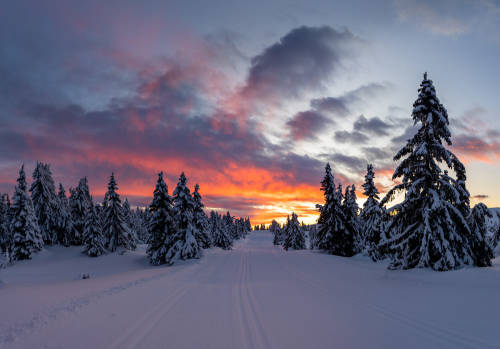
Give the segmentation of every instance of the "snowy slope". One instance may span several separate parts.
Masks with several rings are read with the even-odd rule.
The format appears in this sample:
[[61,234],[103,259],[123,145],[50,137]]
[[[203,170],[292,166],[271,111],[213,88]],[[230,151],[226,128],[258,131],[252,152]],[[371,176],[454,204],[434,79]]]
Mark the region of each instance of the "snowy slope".
[[[442,273],[427,270],[387,271],[383,263],[376,264],[362,257],[342,258],[309,251],[284,251],[273,245],[270,232],[253,232],[245,241],[237,242],[233,251],[209,250],[201,260],[182,263],[171,267],[152,267],[148,265],[143,250],[123,255],[116,254],[94,259],[78,255],[75,249],[51,248],[33,261],[22,263],[0,271],[0,279],[4,281],[0,289],[0,347],[25,348],[49,347],[100,348],[341,348],[500,348],[500,334],[497,323],[500,310],[500,258],[496,259],[492,268],[462,270]],[[90,272],[91,280],[77,280],[80,272]]]

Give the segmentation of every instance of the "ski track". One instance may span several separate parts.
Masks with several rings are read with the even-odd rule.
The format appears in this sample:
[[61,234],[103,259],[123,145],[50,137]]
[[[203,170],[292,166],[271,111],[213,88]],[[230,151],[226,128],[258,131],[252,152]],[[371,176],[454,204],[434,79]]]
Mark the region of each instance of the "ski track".
[[[182,274],[183,268],[173,270],[169,270],[163,273],[149,277],[141,278],[85,295],[80,297],[75,298],[69,301],[46,309],[33,314],[31,319],[24,322],[20,322],[0,330],[0,349],[15,342],[20,338],[35,332],[63,316],[76,313],[88,305],[106,297],[112,296],[125,291],[131,288],[158,280],[162,279],[168,276],[174,276],[178,274]],[[192,264],[183,267],[186,268],[192,268],[196,266]]]
[[268,337],[263,326],[256,307],[256,301],[250,286],[250,264],[248,260],[249,251],[245,248],[241,248],[241,253],[240,266],[239,271],[240,277],[236,288],[237,293],[238,313],[241,325],[240,330],[242,337],[244,340],[243,344],[244,348],[254,349],[265,348],[271,348]]
[[430,322],[426,322],[412,318],[403,314],[375,304],[371,304],[367,303],[360,298],[351,294],[348,296],[344,292],[330,289],[319,282],[310,278],[307,274],[300,271],[297,267],[291,268],[284,264],[276,251],[273,254],[281,268],[301,282],[312,288],[329,295],[333,294],[337,297],[342,297],[353,305],[361,308],[365,310],[371,311],[386,319],[392,320],[420,333],[431,339],[438,340],[441,344],[446,345],[453,343],[455,347],[471,349],[499,349],[500,345],[495,345],[485,342],[480,339],[464,335],[460,333],[445,329]]

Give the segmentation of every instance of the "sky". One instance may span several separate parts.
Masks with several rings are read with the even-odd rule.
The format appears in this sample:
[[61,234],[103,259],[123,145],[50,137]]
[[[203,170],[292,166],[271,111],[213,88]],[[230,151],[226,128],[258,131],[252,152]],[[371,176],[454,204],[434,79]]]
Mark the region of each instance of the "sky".
[[111,171],[115,173],[120,195],[134,206],[144,206],[150,203],[158,172],[163,171],[171,193],[183,170],[192,189],[198,182],[207,209],[230,210],[235,216],[250,216],[253,223],[269,223],[272,218],[282,219],[294,210],[304,222],[312,223],[318,217],[315,205],[323,201],[320,185],[326,162],[330,162],[337,182],[357,185],[359,203],[364,202],[360,189],[368,162],[374,165],[377,186],[383,194],[394,184],[391,178],[397,163],[391,159],[414,132],[411,113],[423,72],[427,71],[449,115],[453,150],[466,166],[472,203],[483,202],[491,207],[500,206],[500,138],[498,84],[500,73],[500,2],[491,0],[383,1],[195,1],[6,1],[0,10],[0,192],[12,193],[20,166],[24,163],[30,173],[38,160],[50,164],[55,179],[67,188],[76,186],[80,177],[87,176],[94,200],[102,200]]

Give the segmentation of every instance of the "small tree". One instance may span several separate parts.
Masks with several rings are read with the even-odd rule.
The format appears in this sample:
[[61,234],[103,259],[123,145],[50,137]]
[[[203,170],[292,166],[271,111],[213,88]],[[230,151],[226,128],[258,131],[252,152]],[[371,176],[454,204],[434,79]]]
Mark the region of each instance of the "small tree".
[[232,240],[224,226],[222,219],[222,217],[217,213],[211,210],[209,222],[213,245],[221,248],[225,250],[230,250],[232,246]]
[[365,181],[362,186],[364,190],[363,194],[367,197],[360,215],[360,222],[361,236],[363,241],[362,244],[365,252],[375,261],[379,260],[383,258],[383,253],[379,250],[378,245],[382,238],[384,231],[383,229],[382,210],[379,204],[379,192],[374,183],[374,174],[373,167],[370,163],[367,167],[367,173],[365,176]]
[[195,184],[195,189],[193,193],[193,205],[194,203],[193,213],[194,225],[196,229],[196,238],[199,246],[204,249],[210,248],[212,243],[210,238],[209,229],[208,218],[203,209],[204,205],[202,201],[202,198],[199,192],[199,184]]
[[285,240],[283,246],[285,250],[291,249],[300,250],[306,248],[305,242],[305,238],[303,230],[302,230],[298,221],[297,215],[293,211],[291,218],[287,222],[287,226],[285,230],[287,232]]
[[71,236],[71,243],[75,245],[81,245],[83,237],[85,222],[87,216],[89,211],[93,206],[92,198],[89,190],[87,178],[83,176],[80,180],[77,187],[74,189],[70,189],[70,195],[69,202],[71,213],[72,218],[73,228]]
[[62,184],[59,184],[59,190],[57,196],[57,207],[55,227],[56,234],[58,243],[59,243],[65,246],[69,246],[71,242],[71,235],[73,231],[73,225],[70,206],[69,207],[69,202]]
[[134,235],[125,221],[123,210],[120,197],[117,191],[118,187],[112,172],[108,185],[108,190],[106,194],[107,201],[104,210],[105,219],[104,228],[104,233],[106,240],[106,246],[110,251],[114,252],[119,246],[129,250],[134,250],[136,247],[136,240]]
[[345,191],[344,200],[342,207],[346,220],[346,229],[352,234],[354,241],[354,246],[355,252],[359,252],[362,250],[364,241],[363,237],[361,234],[361,230],[358,215],[359,211],[359,207],[357,203],[357,197],[355,191],[355,186],[351,185],[346,187]]
[[189,189],[186,184],[187,180],[183,172],[181,174],[177,186],[173,193],[173,216],[176,228],[176,232],[174,236],[174,241],[172,246],[169,250],[166,257],[169,264],[173,263],[177,259],[183,259],[201,258],[201,250],[195,237],[196,234],[193,219],[194,203]]
[[471,211],[468,221],[471,231],[471,235],[469,241],[475,265],[480,267],[491,266],[491,259],[494,259],[493,246],[489,242],[486,235],[487,231],[486,218],[492,218],[492,215],[488,208],[482,203],[477,203]]
[[175,234],[174,224],[172,214],[172,199],[168,192],[168,188],[163,178],[163,172],[160,171],[153,196],[153,200],[149,207],[150,216],[149,223],[149,229],[151,236],[147,251],[151,264],[155,265],[170,264],[174,261],[167,257],[174,242]]
[[100,220],[97,214],[95,207],[92,207],[88,212],[87,217],[85,221],[84,232],[84,253],[91,257],[96,257],[105,254],[105,240],[102,232],[102,228],[100,224]]
[[31,196],[35,213],[42,235],[45,244],[50,244],[57,243],[56,227],[57,219],[57,197],[55,191],[55,186],[50,169],[50,165],[39,162],[37,162],[36,167],[33,173],[33,181],[30,188]]
[[13,198],[12,209],[13,215],[10,224],[10,229],[12,236],[12,259],[16,260],[31,259],[33,253],[43,249],[43,238],[38,225],[34,211],[33,205],[27,191],[26,177],[23,164],[20,170]]

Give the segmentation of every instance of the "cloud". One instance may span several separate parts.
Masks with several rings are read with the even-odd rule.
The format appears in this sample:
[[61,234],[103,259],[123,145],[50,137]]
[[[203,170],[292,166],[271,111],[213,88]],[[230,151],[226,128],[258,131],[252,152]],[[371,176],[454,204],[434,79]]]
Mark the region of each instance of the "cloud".
[[350,143],[354,144],[365,143],[369,140],[368,136],[360,132],[356,131],[351,132],[343,130],[344,131],[337,131],[334,133],[334,137],[338,142],[345,143]]
[[500,159],[500,144],[499,140],[490,140],[479,135],[469,134],[460,134],[452,138],[453,143],[452,148],[456,152],[467,159],[477,160],[487,162],[493,162],[492,158]]
[[478,194],[470,197],[473,199],[479,199],[477,200],[485,199],[489,198],[489,195],[482,194]]
[[363,115],[360,115],[353,125],[354,130],[361,132],[365,132],[373,135],[380,136],[385,136],[389,135],[389,131],[393,126],[379,118],[380,117],[375,117],[368,119]]
[[340,97],[323,97],[325,98],[313,99],[310,103],[311,107],[317,110],[324,112],[328,112],[341,117],[346,116],[350,113],[346,103],[345,98]]
[[434,34],[449,36],[455,36],[463,34],[470,30],[470,25],[460,18],[458,13],[452,13],[455,3],[454,1],[446,1],[438,6],[431,2],[412,0],[396,0],[396,6],[399,20],[412,23],[422,29],[427,30]]
[[294,140],[298,141],[306,139],[316,139],[316,133],[324,129],[333,122],[318,112],[313,110],[298,112],[293,118],[287,121],[287,126],[290,130],[291,135]]
[[290,97],[298,97],[305,91],[312,91],[322,89],[325,82],[330,81],[332,74],[340,68],[343,60],[348,57],[354,43],[359,43],[358,39],[348,30],[338,31],[328,26],[318,27],[311,27],[303,26],[293,30],[283,37],[276,43],[268,47],[260,54],[251,59],[251,65],[247,81],[242,91],[242,95],[248,99],[257,100],[262,99]]

